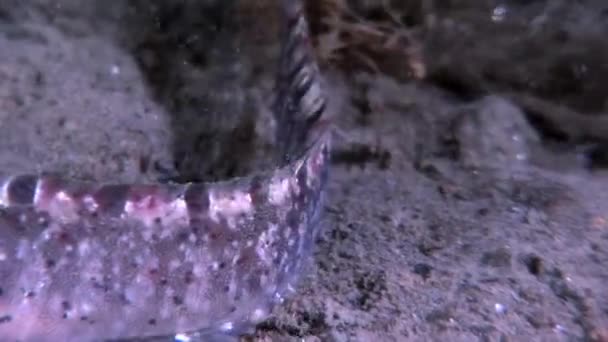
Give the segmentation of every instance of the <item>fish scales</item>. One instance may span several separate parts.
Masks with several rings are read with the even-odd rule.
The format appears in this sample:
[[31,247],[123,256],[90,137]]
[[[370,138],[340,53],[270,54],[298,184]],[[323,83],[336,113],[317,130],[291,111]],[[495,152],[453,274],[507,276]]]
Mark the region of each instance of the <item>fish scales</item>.
[[276,83],[274,111],[277,122],[277,168],[246,177],[213,183],[163,184],[102,184],[74,181],[50,174],[5,176],[0,183],[0,341],[107,341],[184,333],[203,340],[227,338],[247,331],[270,315],[273,307],[292,291],[311,255],[314,240],[319,230],[319,219],[329,167],[330,133],[327,125],[320,124],[326,101],[321,90],[319,72],[310,44],[302,1],[281,0],[284,29],[281,37],[282,47]]

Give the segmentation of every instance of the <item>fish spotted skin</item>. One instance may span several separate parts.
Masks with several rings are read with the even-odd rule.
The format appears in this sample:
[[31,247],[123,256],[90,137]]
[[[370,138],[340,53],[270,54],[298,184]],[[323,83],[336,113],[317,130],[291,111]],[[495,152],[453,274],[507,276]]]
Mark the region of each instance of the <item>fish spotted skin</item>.
[[217,183],[161,184],[102,184],[79,182],[52,175],[3,176],[0,185],[0,341],[109,341],[186,333],[203,340],[228,338],[247,331],[270,315],[272,308],[293,290],[312,252],[314,241],[320,228],[319,219],[329,167],[330,133],[326,125],[319,125],[325,106],[318,68],[309,42],[308,29],[301,0],[280,0],[285,25],[276,91],[275,114],[277,122],[277,169]]

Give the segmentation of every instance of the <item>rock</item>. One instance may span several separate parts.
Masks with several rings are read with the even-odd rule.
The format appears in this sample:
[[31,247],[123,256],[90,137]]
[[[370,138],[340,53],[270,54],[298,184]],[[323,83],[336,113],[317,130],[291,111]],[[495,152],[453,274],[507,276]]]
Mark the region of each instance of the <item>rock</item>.
[[456,137],[459,142],[459,156],[462,163],[470,167],[494,167],[498,168],[513,167],[527,163],[533,146],[540,141],[538,134],[531,126],[520,109],[506,99],[496,96],[488,96],[467,107],[466,111],[461,116],[455,130]]

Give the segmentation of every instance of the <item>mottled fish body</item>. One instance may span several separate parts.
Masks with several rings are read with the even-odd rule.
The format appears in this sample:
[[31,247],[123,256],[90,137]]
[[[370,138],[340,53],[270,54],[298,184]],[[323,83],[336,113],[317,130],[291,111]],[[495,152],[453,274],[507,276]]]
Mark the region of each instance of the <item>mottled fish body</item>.
[[2,178],[0,192],[0,341],[97,341],[187,333],[201,335],[238,333],[267,318],[273,307],[294,287],[311,252],[319,227],[318,223],[329,164],[330,134],[326,125],[318,125],[326,101],[319,87],[319,74],[308,39],[308,30],[300,1],[283,0],[281,4],[286,25],[277,83],[276,115],[279,168],[267,172],[217,183],[198,183],[175,185],[107,185],[72,181],[54,176],[23,175]]

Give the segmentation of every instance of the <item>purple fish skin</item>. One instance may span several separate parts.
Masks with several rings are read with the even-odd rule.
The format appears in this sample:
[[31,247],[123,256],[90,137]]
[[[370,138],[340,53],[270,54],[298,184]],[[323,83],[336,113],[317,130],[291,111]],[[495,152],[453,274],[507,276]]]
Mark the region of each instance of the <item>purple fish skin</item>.
[[285,26],[276,90],[277,150],[279,168],[270,171],[217,183],[193,183],[177,185],[100,184],[79,182],[48,175],[22,175],[3,178],[0,184],[0,341],[101,341],[171,335],[182,333],[205,340],[219,336],[228,337],[245,331],[269,317],[273,308],[292,292],[310,258],[320,227],[319,221],[328,177],[331,139],[328,125],[320,124],[325,105],[318,68],[311,49],[301,0],[282,0],[281,5]]

